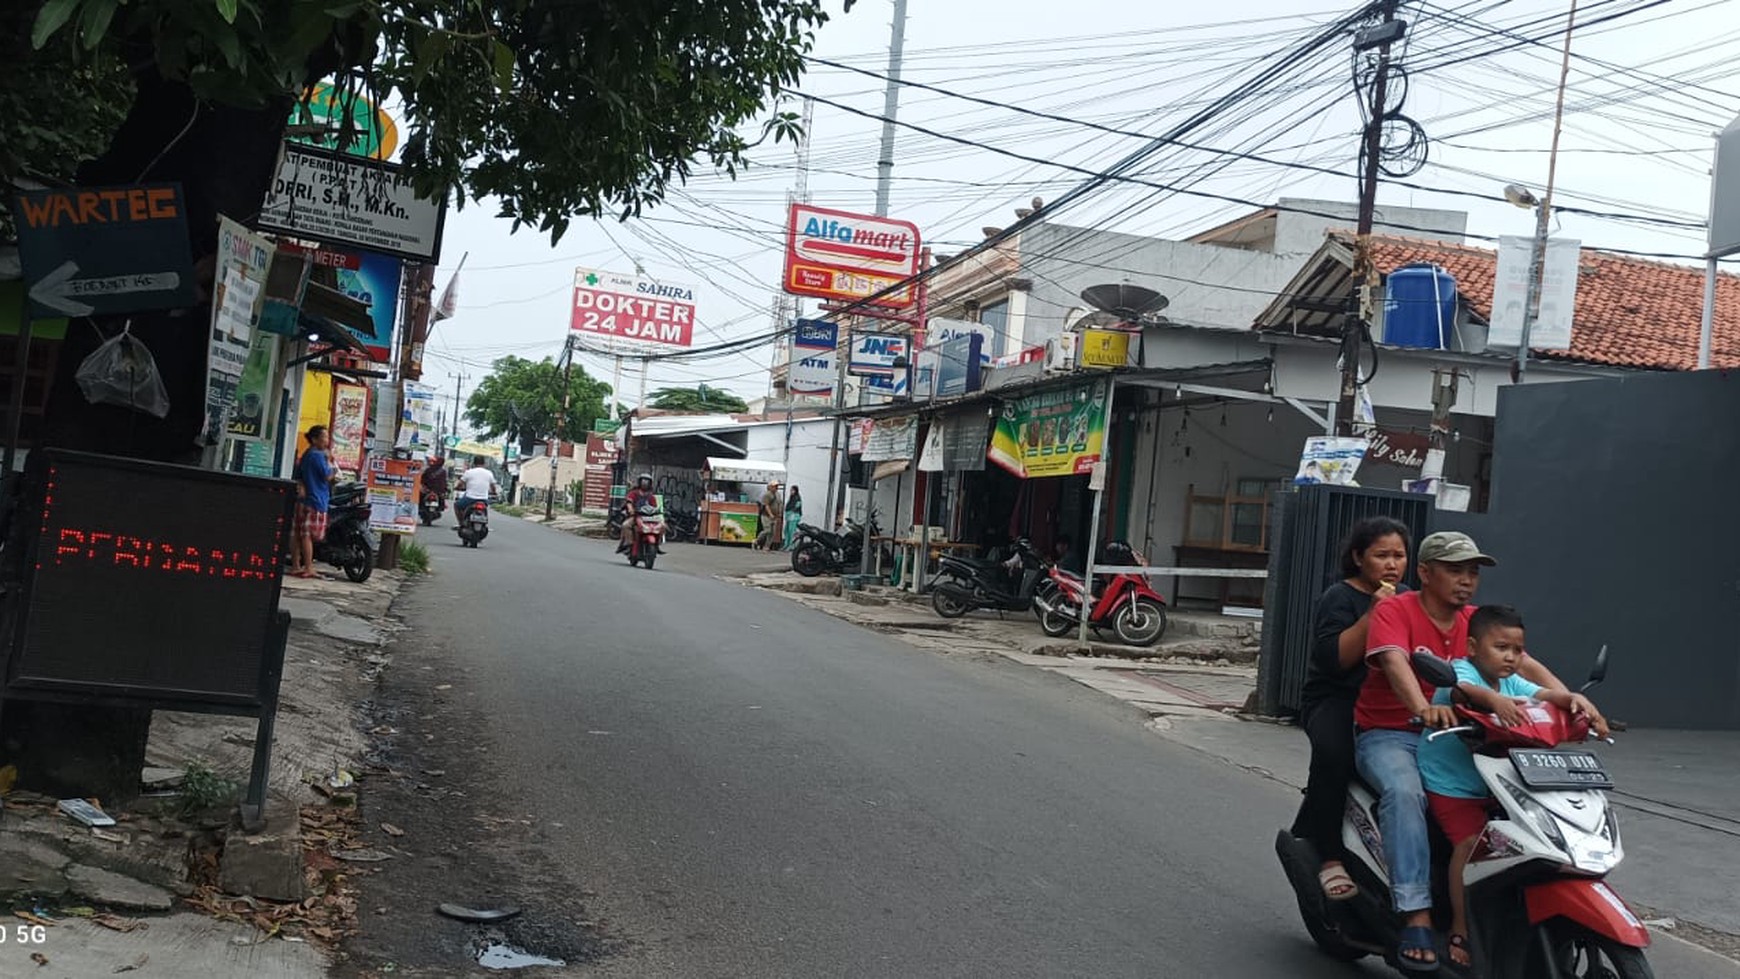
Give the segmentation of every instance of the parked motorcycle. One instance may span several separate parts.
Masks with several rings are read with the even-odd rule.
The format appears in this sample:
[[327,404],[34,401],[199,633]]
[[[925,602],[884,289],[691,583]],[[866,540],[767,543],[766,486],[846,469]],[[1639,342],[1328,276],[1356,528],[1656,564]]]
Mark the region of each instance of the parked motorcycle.
[[1035,596],[1041,589],[1056,590],[1048,572],[1049,566],[1033,548],[1030,541],[1023,536],[1012,543],[1013,556],[1007,560],[981,560],[946,554],[940,558],[937,576],[930,586],[934,611],[944,618],[956,618],[977,609],[991,609],[999,611],[1036,611]]
[[429,489],[425,489],[420,492],[419,505],[419,515],[423,525],[430,526],[441,517],[445,510],[445,501],[441,494]]
[[333,487],[329,502],[327,527],[324,539],[314,545],[315,560],[342,569],[349,580],[359,583],[366,581],[371,575],[375,564],[375,540],[369,525],[371,508],[363,484],[345,483]]
[[[693,542],[699,538],[700,523],[698,510],[672,510],[666,515],[667,531],[667,539],[679,542]],[[620,534],[620,526],[617,532]]]
[[486,500],[461,498],[456,504],[457,531],[463,546],[475,548],[488,536],[489,508]]
[[640,506],[634,517],[634,527],[627,554],[630,565],[642,564],[648,570],[652,570],[659,551],[659,544],[665,533],[665,516],[657,506],[648,504]]
[[[1165,600],[1149,583],[1145,576],[1133,573],[1108,575],[1088,614],[1088,625],[1098,634],[1109,628],[1121,643],[1134,646],[1150,646],[1159,641],[1167,626]],[[1060,637],[1077,628],[1081,620],[1088,590],[1087,578],[1054,566],[1048,571],[1056,591],[1034,596],[1042,630],[1049,636]],[[1113,541],[1105,546],[1100,564],[1146,566],[1145,562],[1127,542]]]
[[[864,527],[847,518],[844,531],[840,533],[830,533],[808,523],[800,523],[791,548],[792,570],[806,577],[814,577],[824,573],[856,572],[862,565]],[[873,538],[881,533],[873,512],[870,517],[870,534]]]
[[[1646,927],[1604,879],[1624,858],[1616,816],[1605,791],[1614,786],[1596,753],[1559,746],[1582,743],[1590,734],[1588,719],[1545,704],[1527,705],[1528,723],[1510,727],[1464,705],[1455,708],[1461,724],[1427,737],[1461,737],[1469,741],[1477,769],[1504,814],[1488,823],[1465,870],[1472,974],[1492,979],[1654,979],[1644,951],[1651,941]],[[1360,892],[1346,901],[1327,901],[1318,878],[1320,859],[1309,843],[1281,830],[1275,844],[1309,934],[1324,953],[1347,962],[1372,954],[1383,955],[1392,966],[1399,922],[1394,917],[1378,826],[1378,793],[1358,777],[1350,788],[1342,834],[1347,850],[1346,868]],[[1433,686],[1454,686],[1457,677],[1449,663],[1424,652],[1412,655],[1415,672]],[[1607,657],[1603,647],[1583,691],[1605,679]]]

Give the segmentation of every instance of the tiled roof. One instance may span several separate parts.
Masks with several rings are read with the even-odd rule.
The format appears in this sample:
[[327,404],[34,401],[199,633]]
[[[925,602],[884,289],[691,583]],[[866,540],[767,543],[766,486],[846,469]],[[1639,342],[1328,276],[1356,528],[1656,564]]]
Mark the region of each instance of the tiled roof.
[[[1695,368],[1703,303],[1705,273],[1701,267],[1683,266],[1584,249],[1581,256],[1571,348],[1567,351],[1543,351],[1539,356],[1635,368],[1691,370]],[[1489,319],[1496,265],[1495,250],[1392,236],[1372,236],[1373,260],[1384,274],[1411,263],[1426,262],[1442,266],[1456,278],[1459,292],[1477,314]],[[1712,367],[1740,368],[1740,274],[1719,273],[1711,355]],[[1351,246],[1353,236],[1337,232],[1336,237]]]

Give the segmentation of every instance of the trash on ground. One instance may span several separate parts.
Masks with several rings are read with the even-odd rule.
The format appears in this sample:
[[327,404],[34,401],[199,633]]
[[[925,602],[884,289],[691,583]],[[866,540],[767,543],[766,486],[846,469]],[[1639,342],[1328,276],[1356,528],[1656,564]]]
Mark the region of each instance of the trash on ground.
[[457,920],[474,923],[494,923],[509,920],[521,914],[521,909],[512,907],[485,909],[474,909],[451,903],[442,903],[437,908],[438,912],[444,916]]
[[335,850],[329,851],[329,855],[338,860],[346,862],[357,862],[364,863],[381,862],[392,859],[392,855],[376,849],[368,848],[361,848],[352,850]]
[[59,810],[74,819],[87,826],[96,827],[116,826],[116,821],[90,802],[83,799],[62,799],[56,804]]
[[401,828],[391,823],[383,822],[380,825],[382,830],[390,836],[397,838],[405,835],[405,831]]
[[101,914],[91,917],[93,923],[117,932],[128,933],[150,927],[147,923],[139,919],[126,917],[115,914]]
[[125,973],[142,969],[149,961],[149,954],[141,954],[130,964],[118,967],[114,971],[115,974]]
[[511,969],[535,966],[554,966],[559,967],[565,965],[564,961],[536,955],[503,943],[493,942],[479,946],[476,956],[479,965],[491,969]]

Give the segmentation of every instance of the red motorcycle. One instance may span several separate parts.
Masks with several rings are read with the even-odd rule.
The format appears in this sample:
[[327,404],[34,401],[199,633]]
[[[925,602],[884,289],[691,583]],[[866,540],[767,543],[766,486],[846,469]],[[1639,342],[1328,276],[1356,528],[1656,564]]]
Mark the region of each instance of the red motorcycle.
[[665,531],[665,516],[659,507],[648,504],[641,506],[633,516],[633,530],[627,556],[630,565],[642,564],[648,571],[653,569]]
[[[1158,642],[1166,629],[1167,617],[1164,598],[1150,586],[1145,575],[1132,573],[1099,576],[1101,588],[1093,601],[1087,624],[1098,634],[1109,627],[1121,643],[1134,646],[1150,646]],[[1054,566],[1048,572],[1057,589],[1035,596],[1034,603],[1040,613],[1041,628],[1048,636],[1061,637],[1078,628],[1089,587],[1083,577]],[[1116,541],[1106,545],[1101,563],[1143,567],[1147,564],[1126,542]]]

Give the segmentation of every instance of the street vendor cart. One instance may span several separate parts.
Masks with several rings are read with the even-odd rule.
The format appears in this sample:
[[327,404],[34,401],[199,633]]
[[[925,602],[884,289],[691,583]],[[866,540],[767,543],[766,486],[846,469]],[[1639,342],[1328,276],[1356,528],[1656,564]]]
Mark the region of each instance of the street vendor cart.
[[710,543],[753,544],[759,532],[759,501],[769,482],[785,482],[785,467],[780,463],[741,459],[708,457],[703,475],[703,492],[699,502],[700,524],[699,540]]

